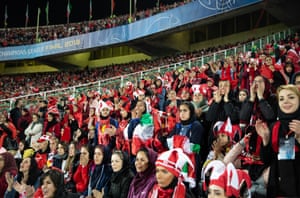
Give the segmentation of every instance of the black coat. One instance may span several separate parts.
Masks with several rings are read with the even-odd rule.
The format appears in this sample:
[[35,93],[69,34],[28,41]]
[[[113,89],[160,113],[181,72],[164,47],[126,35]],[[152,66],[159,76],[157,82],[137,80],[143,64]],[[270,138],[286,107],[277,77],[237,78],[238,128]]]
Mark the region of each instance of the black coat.
[[113,173],[107,186],[108,188],[108,193],[106,193],[104,194],[104,198],[127,198],[127,197],[129,190],[130,185],[134,175],[133,171],[129,168],[125,168],[116,173],[115,172]]
[[[271,133],[269,144],[265,146],[261,146],[261,150],[260,156],[264,163],[270,166],[270,172],[267,189],[267,197],[300,197],[300,146],[299,142],[295,139],[295,159],[291,160],[279,160],[278,157],[279,138],[285,138],[288,133],[289,129],[288,125],[291,120],[295,119],[300,120],[300,107],[296,113],[287,115],[279,111],[279,120],[280,124],[277,128],[274,122],[270,127]],[[293,133],[288,136],[294,139],[294,135]]]

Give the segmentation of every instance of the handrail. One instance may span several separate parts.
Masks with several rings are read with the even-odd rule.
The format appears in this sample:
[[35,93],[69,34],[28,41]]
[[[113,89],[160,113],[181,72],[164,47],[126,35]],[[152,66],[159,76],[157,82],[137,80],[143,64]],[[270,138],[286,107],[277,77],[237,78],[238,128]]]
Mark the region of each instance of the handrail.
[[107,79],[97,81],[84,84],[77,85],[65,88],[61,88],[53,90],[41,92],[35,94],[31,94],[0,100],[0,109],[5,109],[7,110],[12,108],[13,104],[16,99],[29,99],[30,102],[32,98],[41,98],[46,99],[51,96],[64,96],[69,95],[74,96],[79,93],[83,91],[94,90],[100,93],[104,92],[108,88],[118,88],[122,86],[125,82],[129,81],[134,82],[138,79],[144,78],[154,73],[164,73],[168,71],[175,70],[179,67],[192,68],[190,67],[202,65],[207,62],[213,61],[214,62],[223,58],[230,56],[235,56],[241,53],[245,53],[251,50],[252,46],[256,45],[257,48],[261,48],[272,41],[276,42],[282,39],[285,39],[287,35],[291,35],[292,31],[291,28],[283,31],[275,33],[271,35],[262,37],[262,38],[228,49],[222,50],[208,55],[204,55],[187,60],[147,70],[128,74],[114,77]]

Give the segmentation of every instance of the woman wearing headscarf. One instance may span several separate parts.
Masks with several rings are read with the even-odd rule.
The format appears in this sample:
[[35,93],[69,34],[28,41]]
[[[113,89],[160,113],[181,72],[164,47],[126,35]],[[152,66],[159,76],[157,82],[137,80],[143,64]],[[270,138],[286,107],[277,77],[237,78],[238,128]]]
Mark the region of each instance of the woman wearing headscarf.
[[8,186],[5,176],[6,174],[7,173],[13,176],[14,177],[17,173],[18,171],[16,163],[14,157],[11,153],[7,152],[5,152],[0,154],[0,197],[4,197],[4,194]]
[[[205,132],[203,127],[201,123],[196,119],[196,115],[194,106],[190,101],[185,101],[180,104],[179,109],[179,114],[180,122],[176,123],[176,124],[172,132],[168,136],[164,137],[159,137],[164,146],[169,149],[176,148],[180,148],[184,150],[189,156],[193,162],[196,170],[195,172],[197,180],[200,181],[200,176],[201,172],[202,160],[206,159],[205,152],[206,154],[205,147],[205,143],[206,139],[204,137]],[[198,190],[198,187],[193,190]],[[194,192],[197,194],[199,192]]]
[[132,181],[129,189],[128,198],[147,198],[150,191],[153,187],[156,182],[155,173],[155,162],[157,158],[157,153],[153,150],[145,147],[140,149],[137,153],[135,161],[135,168],[137,173],[136,174]]
[[185,154],[181,148],[175,148],[177,149],[172,149],[164,152],[160,154],[155,164],[156,166],[156,176],[157,184],[155,184],[148,197],[151,198],[191,198],[195,196],[191,193],[189,189],[195,187],[197,181],[192,176],[195,170],[195,167],[189,157]]
[[111,159],[111,164],[113,171],[113,173],[107,185],[108,189],[108,193],[104,192],[104,198],[127,198],[128,193],[130,184],[134,176],[134,174],[130,167],[129,157],[127,153],[123,151],[118,150],[114,150],[112,154]]
[[278,120],[270,125],[268,126],[266,122],[259,120],[256,123],[255,127],[258,134],[262,139],[260,154],[261,159],[265,164],[270,166],[270,171],[268,179],[267,192],[267,197],[300,197],[300,151],[299,153],[300,145],[300,93],[295,85],[282,85],[277,89],[278,107]]
[[86,193],[84,194],[87,194],[89,198],[94,197],[96,197],[97,193],[101,192],[102,190],[106,191],[106,186],[110,178],[112,173],[112,169],[110,163],[111,154],[110,153],[107,148],[106,149],[104,145],[97,145],[94,150],[94,159],[93,163],[90,168],[89,173],[90,178],[89,180],[88,189]]

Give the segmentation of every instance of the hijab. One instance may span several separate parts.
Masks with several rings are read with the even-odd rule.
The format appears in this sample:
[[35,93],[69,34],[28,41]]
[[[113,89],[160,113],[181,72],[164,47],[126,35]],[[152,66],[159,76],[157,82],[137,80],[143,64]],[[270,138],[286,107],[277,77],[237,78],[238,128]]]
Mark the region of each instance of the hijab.
[[[129,192],[128,197],[132,198],[133,197],[145,198],[149,196],[148,195],[149,191],[154,187],[152,186],[156,183],[155,172],[156,174],[155,167],[155,162],[157,158],[157,154],[153,149],[147,148],[141,148],[138,152],[145,152],[149,161],[149,165],[147,169],[143,172],[137,173],[133,179],[131,183]],[[147,193],[142,193],[142,192],[146,192]]]

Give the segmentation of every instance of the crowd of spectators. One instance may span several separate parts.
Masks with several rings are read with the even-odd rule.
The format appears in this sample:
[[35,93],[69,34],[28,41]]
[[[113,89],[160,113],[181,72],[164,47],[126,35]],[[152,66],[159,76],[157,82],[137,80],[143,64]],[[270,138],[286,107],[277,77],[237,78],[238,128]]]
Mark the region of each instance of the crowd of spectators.
[[[46,91],[50,91],[54,88],[65,88],[98,81],[118,76],[122,76],[128,74],[152,69],[177,63],[201,57],[206,55],[210,55],[216,52],[234,47],[237,47],[245,43],[247,43],[255,39],[254,37],[243,42],[239,42],[232,44],[218,45],[220,46],[206,48],[189,52],[178,53],[171,56],[160,57],[152,60],[139,61],[122,64],[107,65],[107,66],[89,69],[88,67],[83,70],[55,72],[35,73],[15,75],[4,75],[0,76],[0,99],[4,99],[32,94],[40,93]],[[214,68],[214,65],[218,64],[217,61],[214,63],[210,63]],[[282,40],[280,43],[288,43]]]
[[38,30],[38,39],[37,36],[36,27],[20,28],[8,28],[0,29],[0,47],[15,46],[26,45],[31,44],[64,38],[77,35],[85,34],[85,33],[97,31],[123,25],[130,23],[152,16],[156,14],[185,4],[191,1],[189,0],[177,2],[173,3],[175,4],[165,5],[161,4],[160,6],[145,10],[135,13],[118,16],[113,15],[113,16],[103,19],[93,20],[76,23],[62,24],[58,25],[44,26],[40,26]]
[[[246,197],[250,194],[254,197],[300,197],[299,169],[300,127],[300,57],[297,33],[278,43],[267,44],[264,49],[254,49],[249,53],[244,53],[190,68],[180,68],[160,74],[151,79],[140,79],[136,82],[127,81],[124,86],[117,89],[112,88],[103,93],[92,90],[80,93],[77,97],[50,97],[46,99],[39,99],[38,103],[28,106],[26,99],[17,99],[13,108],[8,112],[1,112],[0,117],[1,134],[0,139],[0,196],[9,197],[54,197],[58,195],[64,195],[68,197],[183,197],[211,197],[218,192],[227,197]],[[167,57],[170,62],[194,57],[192,52],[173,57]],[[136,68],[132,66],[130,72],[140,67],[145,67],[144,62]],[[166,63],[167,59],[160,59],[156,64]],[[86,78],[91,77],[93,73],[89,73]],[[52,73],[46,76],[51,79]]]

